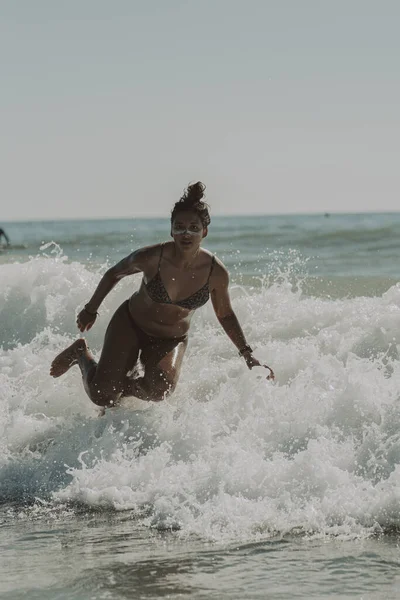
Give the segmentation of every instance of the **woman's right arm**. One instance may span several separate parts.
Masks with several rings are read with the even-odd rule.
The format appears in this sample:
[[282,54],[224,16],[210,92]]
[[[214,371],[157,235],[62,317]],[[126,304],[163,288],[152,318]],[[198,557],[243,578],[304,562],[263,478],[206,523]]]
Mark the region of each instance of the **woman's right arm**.
[[144,266],[152,253],[150,248],[142,248],[132,253],[128,256],[112,267],[104,274],[91,298],[77,317],[77,324],[80,331],[89,330],[93,325],[97,316],[97,311],[104,299],[120,280],[125,277],[143,271]]
[[85,305],[89,311],[95,314],[104,299],[120,280],[126,276],[141,272],[149,253],[147,247],[133,252],[108,270],[103,276],[89,302]]

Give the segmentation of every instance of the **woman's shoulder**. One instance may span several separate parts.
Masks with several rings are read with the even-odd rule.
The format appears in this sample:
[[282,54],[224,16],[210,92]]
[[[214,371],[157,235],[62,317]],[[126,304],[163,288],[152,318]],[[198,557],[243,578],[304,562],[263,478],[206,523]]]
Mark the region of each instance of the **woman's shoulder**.
[[145,259],[147,258],[150,259],[161,254],[163,250],[164,244],[160,243],[156,244],[143,247],[142,247],[136,250],[135,253]]
[[151,245],[139,248],[133,252],[130,256],[134,261],[136,263],[140,266],[142,270],[146,267],[151,265],[151,263],[159,259],[161,255],[163,248],[163,244],[158,243],[158,244]]
[[214,279],[218,278],[223,278],[229,277],[227,269],[221,260],[214,254],[207,250],[203,248],[202,250],[208,255],[212,270],[211,276]]

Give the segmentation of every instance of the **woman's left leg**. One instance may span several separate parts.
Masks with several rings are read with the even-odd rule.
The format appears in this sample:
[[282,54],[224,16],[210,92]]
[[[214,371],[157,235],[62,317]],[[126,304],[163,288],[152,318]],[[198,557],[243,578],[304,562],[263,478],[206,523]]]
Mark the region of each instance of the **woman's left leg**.
[[144,373],[143,377],[127,380],[123,395],[126,396],[134,396],[144,400],[157,402],[163,400],[174,391],[178,381],[184,355],[187,347],[188,339],[185,337],[177,339],[161,339],[151,338],[151,342],[142,350],[140,360],[144,369]]

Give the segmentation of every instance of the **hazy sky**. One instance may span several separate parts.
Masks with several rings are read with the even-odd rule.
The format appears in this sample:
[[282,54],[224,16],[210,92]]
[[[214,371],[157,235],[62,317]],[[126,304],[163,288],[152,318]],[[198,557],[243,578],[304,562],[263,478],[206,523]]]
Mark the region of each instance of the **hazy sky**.
[[400,68],[400,1],[391,0],[0,0],[0,221],[23,219],[166,215],[188,181],[204,180],[213,214],[400,210]]

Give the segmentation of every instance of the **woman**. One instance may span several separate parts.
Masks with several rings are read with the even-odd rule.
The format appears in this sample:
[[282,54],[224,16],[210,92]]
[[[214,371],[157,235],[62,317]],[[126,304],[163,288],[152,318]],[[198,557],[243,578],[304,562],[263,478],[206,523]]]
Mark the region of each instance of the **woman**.
[[[229,275],[223,264],[206,250],[201,248],[202,239],[207,236],[210,219],[207,204],[202,200],[205,188],[201,181],[189,186],[180,200],[174,205],[171,215],[171,236],[174,241],[138,249],[105,273],[92,297],[77,317],[77,325],[81,332],[89,330],[95,322],[98,309],[106,296],[123,277],[142,272],[143,277],[140,289],[121,305],[114,314],[108,326],[100,359],[97,364],[88,349],[84,339],[79,339],[57,356],[52,363],[50,373],[54,377],[62,376],[73,364],[78,364],[81,370],[85,389],[91,400],[97,405],[105,407],[115,406],[123,397],[132,396],[148,401],[160,401],[175,390],[187,344],[187,337],[191,319],[195,310],[206,303],[210,296],[217,318],[250,369],[255,366],[261,366],[247,342],[231,305],[228,290]],[[139,359],[144,371],[143,376],[132,376]],[[275,378],[268,366],[270,379]]]

